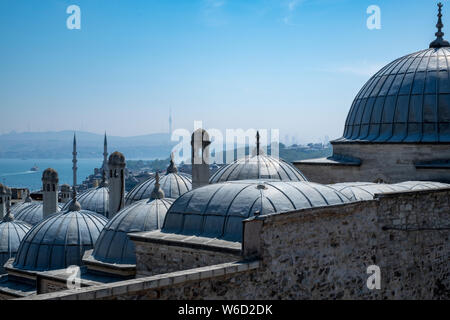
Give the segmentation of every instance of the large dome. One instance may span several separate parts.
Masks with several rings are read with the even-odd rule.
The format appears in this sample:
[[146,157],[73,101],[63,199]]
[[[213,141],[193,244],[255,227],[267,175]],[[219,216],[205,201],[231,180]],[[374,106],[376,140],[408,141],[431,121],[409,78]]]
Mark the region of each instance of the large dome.
[[383,68],[377,73],[365,84],[356,97],[347,117],[343,137],[334,142],[366,142],[389,143],[450,143],[450,48],[445,45],[434,47],[399,58]]
[[[32,203],[17,210],[17,211],[12,209],[13,214],[15,215],[15,219],[23,221],[31,225],[35,225],[42,221],[43,219],[43,203],[41,202],[32,202]],[[61,204],[58,204],[58,207],[61,208]]]
[[241,241],[242,235],[242,220],[251,217],[257,212],[262,215],[279,212],[283,212],[315,207],[340,204],[350,202],[347,198],[339,192],[327,186],[308,182],[293,182],[250,180],[243,180],[216,184],[212,184],[196,189],[184,194],[175,201],[167,213],[162,231],[167,232],[218,238],[233,241]]
[[[99,186],[99,187],[88,190],[84,192],[77,196],[77,200],[80,204],[82,209],[94,212],[102,215],[108,218],[109,214],[109,191],[108,187],[104,186]],[[63,211],[68,209],[72,202],[71,200],[65,204],[62,209]]]
[[285,161],[284,160],[265,155],[256,155],[252,157],[245,157],[237,160],[232,163],[221,168],[210,178],[210,183],[216,183],[229,181],[261,179],[272,179],[286,181],[307,181],[304,175],[297,169]]
[[83,210],[79,211],[74,210],[61,212],[51,216],[35,226],[27,233],[20,246],[16,257],[13,264],[14,268],[36,271],[52,270],[65,268],[71,265],[81,265],[84,252],[93,248],[96,241],[101,231],[108,221],[105,217],[93,212]]
[[128,238],[127,234],[131,232],[137,232],[157,230],[161,228],[167,211],[174,201],[173,199],[148,199],[136,202],[117,213],[105,227],[101,233],[96,244],[92,255],[97,260],[108,263],[121,264],[136,264],[136,257],[133,242]]

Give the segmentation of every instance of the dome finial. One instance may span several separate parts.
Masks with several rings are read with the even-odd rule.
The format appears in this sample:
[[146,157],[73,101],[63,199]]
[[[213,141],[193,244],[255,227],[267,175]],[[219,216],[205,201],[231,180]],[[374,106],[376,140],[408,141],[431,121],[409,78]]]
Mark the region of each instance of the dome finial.
[[172,152],[171,154],[169,167],[167,168],[166,172],[167,174],[172,173],[177,173],[178,171],[178,170],[175,164],[174,159],[174,153]]
[[438,21],[436,25],[436,26],[438,30],[435,34],[437,38],[430,44],[430,48],[450,47],[450,43],[447,41],[443,39],[444,34],[442,31],[443,26],[444,26],[442,22],[442,9],[443,5],[440,1],[438,4]]
[[160,179],[159,172],[156,172],[155,179],[155,184],[154,189],[151,194],[150,196],[150,200],[161,199],[163,199],[165,196],[164,192],[161,188],[160,190]]

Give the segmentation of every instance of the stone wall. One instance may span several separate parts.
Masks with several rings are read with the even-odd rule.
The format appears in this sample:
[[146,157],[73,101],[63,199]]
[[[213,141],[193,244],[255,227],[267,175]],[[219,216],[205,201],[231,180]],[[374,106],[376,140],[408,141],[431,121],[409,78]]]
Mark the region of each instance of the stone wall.
[[[449,243],[450,209],[450,189],[388,194],[383,194],[374,200],[257,217],[244,222],[244,239],[243,252],[246,258],[256,259],[257,266],[236,272],[229,263],[226,268],[216,265],[193,270],[180,271],[168,280],[168,275],[153,276],[151,283],[145,278],[88,289],[91,298],[122,299],[355,299],[450,299],[450,247]],[[194,261],[188,259],[196,253],[168,246],[157,254],[167,251],[171,254],[158,257],[171,268],[176,268],[175,260],[170,260],[178,251],[180,268]],[[381,268],[381,290],[369,290],[366,285],[368,277],[367,268],[372,264]],[[62,299],[82,298],[70,292],[46,297]],[[150,248],[141,247],[142,254]],[[129,285],[135,289],[123,289]],[[248,267],[251,263],[240,262]]]
[[302,161],[294,163],[297,168],[302,171],[310,181],[326,184],[356,181],[363,181],[372,182],[381,180],[387,183],[394,183],[411,180],[450,182],[450,168],[432,169],[416,169],[415,162],[425,162],[435,160],[450,160],[450,146],[445,144],[397,144],[353,143],[333,143],[333,152],[335,155],[348,156],[362,160],[361,166],[332,165],[322,164],[312,160]]
[[136,266],[137,277],[154,275],[201,267],[214,265],[234,261],[241,259],[240,254],[233,254],[211,249],[212,250],[199,249],[190,247],[138,241],[134,241],[137,261]]

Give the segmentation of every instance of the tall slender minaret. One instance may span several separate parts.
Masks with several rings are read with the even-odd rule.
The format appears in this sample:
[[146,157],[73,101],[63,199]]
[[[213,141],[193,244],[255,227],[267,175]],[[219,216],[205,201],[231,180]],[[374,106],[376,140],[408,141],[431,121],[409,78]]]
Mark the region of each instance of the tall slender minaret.
[[106,132],[105,130],[104,141],[104,146],[103,159],[103,163],[102,170],[105,172],[109,171],[108,170],[108,160],[107,143],[107,137]]
[[8,205],[10,201],[11,197],[11,189],[8,187],[0,183],[0,219],[4,219],[3,218],[7,213]]
[[76,189],[77,183],[77,156],[76,139],[76,135],[74,132],[73,146],[73,150],[72,155],[73,153],[73,158],[72,163],[73,161],[73,168],[72,166],[73,172],[73,177],[72,196],[72,200],[69,207],[69,211],[72,212],[79,211],[81,210],[81,206],[77,200],[77,193]]
[[59,211],[58,200],[58,186],[59,180],[58,173],[53,168],[47,168],[43,173],[42,177],[43,189],[42,187],[43,193],[43,217],[44,219],[51,215]]

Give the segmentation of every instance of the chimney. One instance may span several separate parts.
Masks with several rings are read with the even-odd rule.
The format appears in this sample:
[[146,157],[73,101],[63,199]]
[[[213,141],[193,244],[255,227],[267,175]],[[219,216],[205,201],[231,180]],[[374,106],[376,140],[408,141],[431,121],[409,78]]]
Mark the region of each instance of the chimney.
[[118,212],[124,207],[125,196],[125,168],[126,164],[124,155],[121,153],[116,151],[109,156],[108,166],[109,174],[109,214],[108,218],[110,219]]
[[58,174],[54,169],[48,167],[43,173],[42,178],[43,188],[42,186],[43,194],[43,218],[45,219],[50,215],[59,211],[58,202],[58,185],[59,181]]
[[0,219],[3,219],[6,214],[7,214],[8,206],[9,204],[10,206],[11,196],[11,189],[8,187],[0,183]]
[[192,134],[191,141],[191,145],[192,181],[192,188],[195,189],[209,184],[210,173],[209,164],[209,146],[211,142],[209,138],[209,135],[206,130],[202,129],[198,129]]

